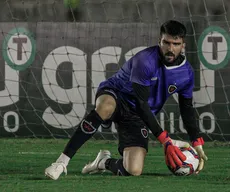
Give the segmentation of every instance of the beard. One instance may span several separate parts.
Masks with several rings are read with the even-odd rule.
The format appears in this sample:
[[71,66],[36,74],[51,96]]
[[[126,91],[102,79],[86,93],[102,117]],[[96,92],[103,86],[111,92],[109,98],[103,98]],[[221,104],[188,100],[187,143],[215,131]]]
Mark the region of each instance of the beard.
[[170,63],[174,62],[176,58],[176,56],[171,52],[167,52],[164,56],[165,61],[169,62]]

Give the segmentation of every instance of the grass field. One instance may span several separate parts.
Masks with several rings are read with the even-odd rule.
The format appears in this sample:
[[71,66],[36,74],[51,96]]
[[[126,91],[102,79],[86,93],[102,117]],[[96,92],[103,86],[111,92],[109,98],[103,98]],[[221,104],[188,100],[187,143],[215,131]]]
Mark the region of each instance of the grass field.
[[60,177],[57,181],[47,179],[44,175],[44,169],[52,163],[59,155],[68,140],[26,139],[0,139],[0,156],[1,160],[0,167],[0,192],[32,192],[36,191],[47,192],[115,192],[162,192],[166,191],[179,192],[201,192],[220,191],[218,192],[230,191],[230,147],[221,145],[216,146],[214,143],[206,143],[205,150],[209,158],[204,170],[199,175],[195,175],[184,177],[177,177],[170,174],[164,162],[163,152],[160,146],[150,146],[148,155],[146,161],[143,175],[139,177],[124,177],[114,176],[109,173],[94,175],[83,175],[80,173],[82,168],[88,161],[93,160],[100,149],[109,149],[115,157],[120,157],[118,156],[116,143],[111,141],[91,141],[85,144],[84,146],[72,160],[68,167],[68,175]]

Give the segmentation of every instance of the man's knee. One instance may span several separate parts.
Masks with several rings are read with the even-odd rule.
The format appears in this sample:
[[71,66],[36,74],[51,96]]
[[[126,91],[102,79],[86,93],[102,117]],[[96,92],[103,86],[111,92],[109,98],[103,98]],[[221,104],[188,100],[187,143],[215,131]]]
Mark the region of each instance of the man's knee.
[[98,97],[96,101],[96,109],[95,109],[99,116],[104,120],[106,120],[110,118],[114,112],[116,108],[116,102],[114,98],[112,96],[108,95],[102,95]]
[[138,164],[133,166],[124,167],[129,174],[133,176],[140,176],[141,175],[143,170],[142,167],[138,166]]
[[123,156],[124,159],[123,164],[124,167],[127,172],[134,176],[138,176],[141,175],[143,170],[145,157],[146,155],[146,150],[144,148],[140,147],[127,147],[129,148],[125,148]]

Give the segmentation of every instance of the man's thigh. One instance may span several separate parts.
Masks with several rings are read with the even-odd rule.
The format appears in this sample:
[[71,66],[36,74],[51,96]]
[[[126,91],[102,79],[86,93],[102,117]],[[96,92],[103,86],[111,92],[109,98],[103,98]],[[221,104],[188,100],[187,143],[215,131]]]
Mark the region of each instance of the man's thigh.
[[134,109],[124,100],[122,95],[118,92],[111,89],[104,88],[100,90],[99,90],[97,94],[97,97],[103,94],[107,94],[112,96],[116,100],[117,106],[114,113],[111,118],[110,120],[114,121],[115,122],[118,133],[119,142],[119,146],[118,150],[123,157],[123,152],[125,148],[130,147],[141,147],[145,149],[145,151],[148,151],[148,129],[145,124],[141,119]]
[[144,122],[141,120],[139,116],[128,111],[128,113],[126,110],[126,114],[122,116],[120,120],[117,124],[118,137],[119,141],[119,145],[118,149],[121,155],[123,156],[123,152],[125,148],[132,147],[139,147],[144,148],[147,153],[148,149],[148,136],[149,130],[146,126]]

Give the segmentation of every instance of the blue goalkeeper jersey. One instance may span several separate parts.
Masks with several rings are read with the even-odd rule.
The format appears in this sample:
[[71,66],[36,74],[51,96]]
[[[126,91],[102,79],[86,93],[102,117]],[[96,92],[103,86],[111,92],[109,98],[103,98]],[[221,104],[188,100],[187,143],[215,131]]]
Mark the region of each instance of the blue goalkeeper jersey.
[[135,103],[132,96],[135,96],[132,86],[132,82],[145,86],[150,86],[150,95],[148,101],[151,110],[154,115],[158,113],[161,109],[169,96],[175,93],[179,94],[186,98],[192,98],[192,94],[194,85],[194,73],[192,68],[189,62],[185,59],[180,65],[168,67],[163,64],[160,60],[160,49],[158,46],[154,46],[145,49],[139,52],[124,64],[120,70],[106,81],[101,82],[98,89],[105,88],[110,88],[114,90],[120,94],[124,100],[125,100],[135,108]]

